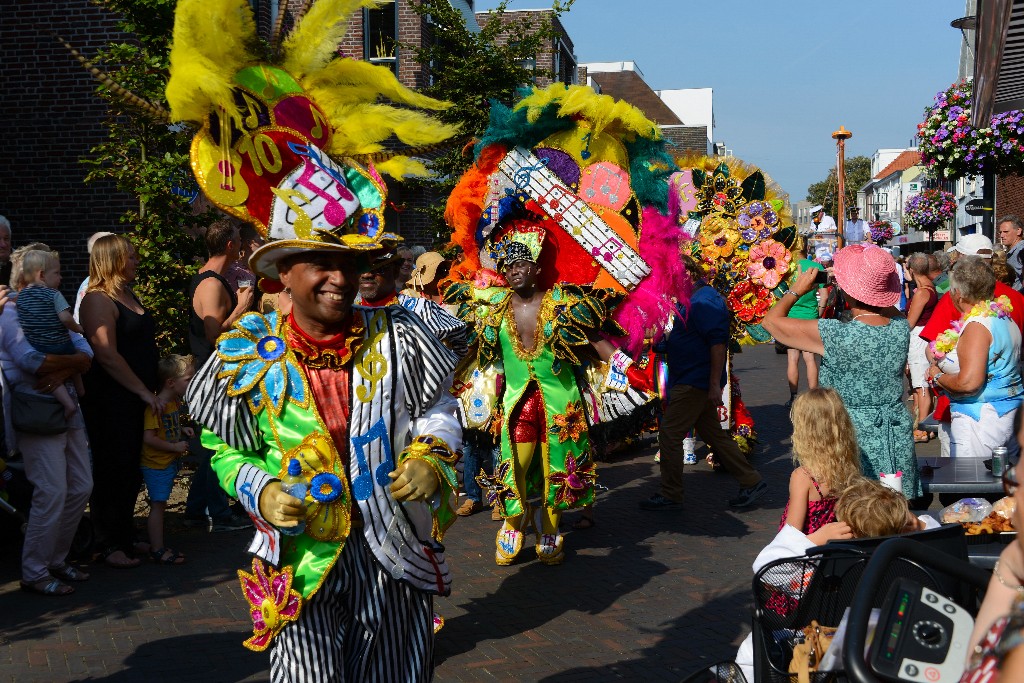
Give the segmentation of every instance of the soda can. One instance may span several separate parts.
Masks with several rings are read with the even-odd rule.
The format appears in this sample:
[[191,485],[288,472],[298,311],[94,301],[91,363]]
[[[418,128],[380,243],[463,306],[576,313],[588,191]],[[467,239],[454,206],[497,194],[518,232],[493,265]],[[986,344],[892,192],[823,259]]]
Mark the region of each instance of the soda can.
[[697,464],[697,458],[695,454],[695,439],[692,437],[685,437],[683,446],[684,454],[684,464],[694,465]]
[[998,478],[1002,477],[1006,468],[1007,462],[1008,449],[1005,447],[998,447],[992,450],[992,475]]

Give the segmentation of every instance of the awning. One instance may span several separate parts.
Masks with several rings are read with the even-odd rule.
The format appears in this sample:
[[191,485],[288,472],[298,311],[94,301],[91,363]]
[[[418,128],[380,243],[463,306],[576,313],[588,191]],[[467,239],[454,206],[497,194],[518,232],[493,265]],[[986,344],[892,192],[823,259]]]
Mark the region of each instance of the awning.
[[992,114],[1018,109],[1024,109],[1024,0],[978,0],[974,72],[972,125],[978,128],[988,127]]

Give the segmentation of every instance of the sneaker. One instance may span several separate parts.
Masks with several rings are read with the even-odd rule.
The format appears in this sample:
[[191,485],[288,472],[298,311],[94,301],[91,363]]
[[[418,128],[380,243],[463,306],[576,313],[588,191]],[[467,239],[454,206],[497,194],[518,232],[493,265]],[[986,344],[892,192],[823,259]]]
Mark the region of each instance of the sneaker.
[[751,506],[765,494],[768,490],[768,484],[763,480],[752,487],[746,488],[740,490],[738,496],[728,501],[730,506],[736,508],[743,508]]
[[214,520],[210,531],[217,532],[232,531],[244,529],[251,527],[252,523],[249,517],[236,514],[232,514],[230,517],[220,520]]
[[648,499],[640,501],[639,506],[642,510],[654,511],[669,510],[681,510],[683,507],[683,503],[671,500],[658,493]]
[[560,534],[542,534],[535,548],[539,560],[546,565],[552,566],[561,564],[565,560],[564,549],[564,537]]
[[470,516],[482,510],[484,505],[479,501],[471,499],[467,499],[456,511],[456,514],[463,517]]

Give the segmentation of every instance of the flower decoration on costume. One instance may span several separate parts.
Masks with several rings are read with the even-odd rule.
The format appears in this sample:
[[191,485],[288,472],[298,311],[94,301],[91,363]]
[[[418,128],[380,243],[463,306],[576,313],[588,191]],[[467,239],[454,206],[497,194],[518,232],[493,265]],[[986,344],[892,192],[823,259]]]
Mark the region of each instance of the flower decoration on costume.
[[904,224],[911,228],[926,230],[933,230],[939,227],[946,221],[955,217],[957,206],[957,202],[953,194],[937,188],[924,190],[924,191],[909,198],[904,207],[903,218]]
[[302,470],[302,476],[310,483],[306,501],[306,524],[304,533],[313,538],[324,541],[339,541],[347,537],[351,527],[351,496],[346,479],[337,473],[341,461],[330,438],[319,432],[312,432],[296,447],[284,454],[282,458],[282,470],[286,469],[286,464],[292,459],[298,460]]
[[935,105],[925,111],[925,120],[918,125],[919,147],[923,162],[938,178],[951,179],[992,173],[999,175],[1020,175],[1024,170],[1024,111],[1015,110],[994,114],[986,127],[978,129],[971,125],[972,101],[972,82],[957,82],[935,96]]
[[576,442],[587,429],[587,425],[581,402],[569,402],[564,413],[555,415],[553,419],[554,423],[548,430],[553,434],[557,434],[560,443],[570,440]]
[[554,472],[549,475],[550,485],[556,487],[556,505],[565,505],[571,508],[591,490],[596,480],[595,463],[584,454],[577,456],[570,452],[566,454],[565,472]]
[[779,221],[779,216],[768,202],[754,201],[744,206],[740,211],[737,217],[737,221],[740,227],[740,235],[744,242],[751,243],[768,239],[778,229]]
[[254,635],[242,643],[246,648],[258,652],[264,651],[287,623],[298,618],[301,607],[301,597],[298,591],[292,589],[293,571],[289,565],[279,572],[269,566],[265,567],[260,559],[254,557],[252,561],[252,574],[239,569],[238,574],[243,594],[250,605],[250,613],[253,621]]
[[283,322],[277,311],[266,314],[248,313],[235,323],[231,331],[221,336],[217,345],[217,352],[224,365],[218,377],[228,379],[227,392],[229,396],[248,395],[248,403],[254,415],[267,406],[275,416],[279,415],[286,399],[304,408],[308,405],[309,394],[302,371],[288,353],[284,339]]
[[770,291],[757,283],[747,280],[743,280],[736,284],[727,297],[727,303],[740,321],[747,323],[757,323],[764,317],[774,301]]
[[877,220],[869,223],[871,238],[874,243],[880,246],[890,239],[894,236],[894,230],[892,224],[886,220]]
[[498,505],[503,511],[507,501],[520,500],[514,485],[513,467],[511,460],[505,460],[496,465],[493,476],[486,475],[483,471],[475,478],[481,488],[487,490],[487,504],[491,506]]
[[774,289],[783,279],[790,267],[791,255],[784,245],[773,240],[767,240],[751,247],[749,251],[749,262],[747,270],[751,280],[762,285],[768,289]]
[[706,177],[697,192],[697,205],[695,209],[695,213],[721,213],[731,217],[736,216],[738,209],[747,201],[739,184],[730,176],[727,168],[720,167]]
[[701,227],[699,239],[703,254],[710,259],[719,260],[725,260],[732,256],[740,240],[740,235],[733,222],[721,216],[713,216],[705,219]]

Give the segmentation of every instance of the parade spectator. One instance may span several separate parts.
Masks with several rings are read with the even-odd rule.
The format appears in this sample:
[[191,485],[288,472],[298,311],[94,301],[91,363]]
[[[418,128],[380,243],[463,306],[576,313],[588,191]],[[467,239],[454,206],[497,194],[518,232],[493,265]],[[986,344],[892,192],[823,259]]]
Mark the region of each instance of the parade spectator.
[[195,372],[193,358],[174,354],[161,359],[158,365],[158,378],[161,386],[157,396],[165,403],[162,412],[157,414],[149,405],[145,410],[143,444],[140,468],[150,501],[150,510],[147,521],[151,559],[155,562],[167,565],[179,565],[185,562],[184,555],[166,546],[164,540],[164,513],[178,470],[178,460],[188,454],[189,442],[185,437],[193,437],[192,428],[183,424],[186,413],[183,401],[188,384]]
[[[667,353],[670,394],[659,432],[661,485],[658,493],[639,503],[643,510],[680,510],[684,500],[683,477],[684,462],[683,439],[693,427],[715,455],[715,459],[740,483],[739,495],[729,501],[730,506],[740,508],[751,506],[767,492],[769,486],[742,454],[729,432],[720,425],[719,409],[723,404],[722,393],[726,383],[725,361],[730,331],[730,314],[720,294],[705,282],[702,266],[687,254],[681,257],[694,286],[687,311],[680,306],[668,336],[654,348],[657,353]],[[816,270],[810,269],[800,276],[814,278]]]
[[[73,355],[76,351],[70,332],[82,333],[83,329],[72,317],[69,304],[59,290],[61,279],[59,258],[56,252],[45,250],[29,250],[22,255],[20,264],[23,287],[19,293],[17,310],[20,325],[26,338],[35,350],[45,354]],[[74,386],[74,397],[66,384],[57,385],[50,394],[63,406],[65,419],[78,411],[78,398],[84,394],[81,376],[75,373],[70,379]]]
[[448,275],[452,264],[437,252],[426,252],[417,258],[410,282],[411,292],[408,288],[404,293],[427,298],[439,304],[443,301],[438,288],[440,281]]
[[[801,358],[805,364],[808,389],[815,389],[818,384],[818,370],[817,357],[812,353],[791,348],[787,350],[787,380],[790,393],[790,397],[786,404],[787,408],[791,407],[798,392],[799,384],[799,369]],[[818,320],[822,304],[820,294],[824,283],[818,283],[812,290],[808,292],[795,303],[789,313],[789,317],[804,320]],[[825,269],[821,263],[808,258],[806,240],[801,251],[797,274],[811,268],[824,273]]]
[[413,252],[413,247],[402,246],[397,249],[397,253],[401,259],[400,267],[399,267],[395,285],[395,290],[401,292],[409,285],[416,263],[416,257]]
[[[66,420],[67,430],[58,434],[39,434],[7,427],[8,447],[19,449],[23,458],[26,476],[33,487],[31,510],[24,537],[20,586],[23,590],[49,596],[69,595],[75,591],[67,582],[82,582],[90,576],[66,561],[94,482],[89,463],[89,447],[81,411],[76,411]],[[15,305],[7,305],[7,288],[0,286],[0,362],[8,387],[4,397],[4,413],[10,423],[12,401],[18,400],[18,395],[39,395],[38,391],[49,391],[65,382],[70,375],[85,372],[91,362],[92,350],[81,335],[71,334],[76,351],[73,355],[43,354],[33,348],[22,333]],[[24,287],[19,259],[29,250],[50,250],[37,242],[13,253],[11,281],[16,291]]]
[[147,406],[160,413],[162,402],[156,395],[158,355],[155,338],[155,321],[130,288],[136,277],[137,255],[131,243],[121,235],[109,235],[96,240],[90,260],[90,285],[81,307],[82,326],[95,353],[95,361],[84,378],[87,392],[82,403],[89,439],[92,445],[94,487],[90,505],[91,517],[96,527],[105,562],[111,567],[128,568],[139,566],[139,560],[133,557],[134,510],[141,483],[139,465],[142,444],[144,411]]
[[791,409],[793,461],[797,467],[791,475],[789,486],[789,499],[780,522],[780,529],[786,523],[805,534],[811,534],[826,524],[836,521],[835,509],[838,493],[845,489],[853,480],[861,476],[860,458],[854,427],[838,393],[831,389],[815,388],[795,400]]
[[[88,274],[81,283],[76,294],[73,315],[75,321],[80,323],[80,311],[81,303],[84,298],[88,288],[89,279]],[[91,256],[94,244],[101,237],[114,234],[110,232],[102,231],[92,234],[87,240],[87,254]]]
[[10,221],[5,217],[0,214],[0,285],[5,286],[11,283],[12,269],[11,253],[12,243],[12,231]]
[[939,250],[928,255],[928,274],[932,281],[938,295],[940,296],[944,294],[948,291],[948,276],[947,272],[949,265],[949,258],[946,252]]
[[[804,557],[811,549],[833,541],[889,536],[939,527],[939,523],[928,515],[915,516],[910,510],[907,499],[877,481],[858,476],[842,491],[836,504],[836,521],[825,524],[813,533],[805,534],[787,524],[781,526],[779,532],[757,556],[752,567],[755,575],[770,563],[786,559]],[[735,661],[744,673],[746,681],[755,682],[753,637],[750,633],[739,647]],[[813,577],[813,572],[791,575],[774,575],[771,583],[782,582],[778,587],[784,592],[788,590],[802,593]],[[768,609],[786,610],[784,603]]]
[[816,205],[810,209],[814,226],[814,232],[818,234],[831,235],[837,234],[838,230],[837,226],[833,218],[825,213],[823,205]]
[[[491,475],[500,450],[493,436],[485,429],[464,429],[463,440],[464,488],[467,498],[455,512],[460,516],[470,516],[484,509],[483,495],[480,484],[476,478],[482,472],[486,475]],[[492,519],[498,522],[501,518],[500,513],[496,508],[492,514]]]
[[230,286],[235,292],[246,287],[253,287],[256,283],[256,278],[248,267],[248,260],[252,253],[264,243],[256,230],[249,223],[243,223],[239,228],[239,238],[240,242],[238,258],[230,263],[224,276]]
[[[961,315],[947,294],[941,296],[929,321],[919,335],[927,342],[933,341],[943,332],[951,327],[953,322],[959,320]],[[952,262],[962,255],[977,256],[988,259],[993,257],[993,245],[991,240],[981,234],[972,234],[964,237],[944,255]],[[934,417],[939,423],[940,457],[950,457],[950,422],[949,399],[947,395],[940,392],[937,397]],[[1010,315],[1019,328],[1024,332],[1024,296],[1007,285],[997,280],[994,292],[994,297],[1006,296],[1010,299],[1012,308]]]
[[1022,281],[1022,258],[1024,258],[1024,220],[1013,214],[1000,217],[998,229],[1000,243],[1007,249],[1008,262],[1016,275],[1016,279],[1012,286],[1015,290],[1020,291],[1024,290],[1024,281]]
[[815,321],[786,318],[794,302],[813,288],[815,273],[803,272],[787,293],[770,310],[762,323],[768,332],[788,346],[822,354],[821,385],[835,389],[843,399],[855,426],[864,475],[877,480],[883,473],[893,475],[901,471],[903,491],[911,499],[922,495],[913,441],[911,416],[902,402],[904,372],[906,367],[910,332],[906,319],[893,308],[899,298],[899,280],[894,259],[888,251],[874,246],[852,245],[835,253],[834,276],[845,297],[852,314],[850,323],[827,319]]
[[[911,331],[908,359],[911,385],[915,402],[915,420],[918,424],[926,419],[931,410],[931,397],[926,376],[929,364],[927,353],[927,342],[919,336],[931,318],[938,301],[938,296],[928,270],[929,257],[922,253],[915,253],[908,259],[908,265],[915,287],[907,315],[907,321]],[[930,438],[927,432],[915,428],[914,435],[915,442],[927,442]]]
[[860,218],[860,208],[855,206],[849,209],[850,216],[845,225],[844,239],[846,245],[865,243],[870,243],[870,229],[866,221]]
[[994,301],[995,275],[984,259],[976,257],[959,258],[951,272],[950,299],[963,316],[963,326],[955,345],[955,355],[929,368],[929,377],[936,388],[950,394],[951,438],[950,452],[952,457],[987,457],[994,448],[1007,445],[1013,435],[1013,422],[1024,393],[1019,368],[1021,332],[998,301]]
[[[237,320],[252,307],[256,287],[249,287],[237,293],[225,277],[228,270],[240,257],[242,242],[238,225],[230,219],[224,218],[213,222],[206,231],[205,240],[209,258],[192,280],[190,287],[189,334],[189,346],[197,368],[201,368],[213,353],[215,342],[222,333],[228,331]],[[196,438],[193,449],[196,459],[196,470],[189,488],[183,521],[186,526],[205,528],[218,532],[242,529],[250,525],[248,517],[232,511],[227,496],[220,487],[211,467],[212,451],[201,446]]]

